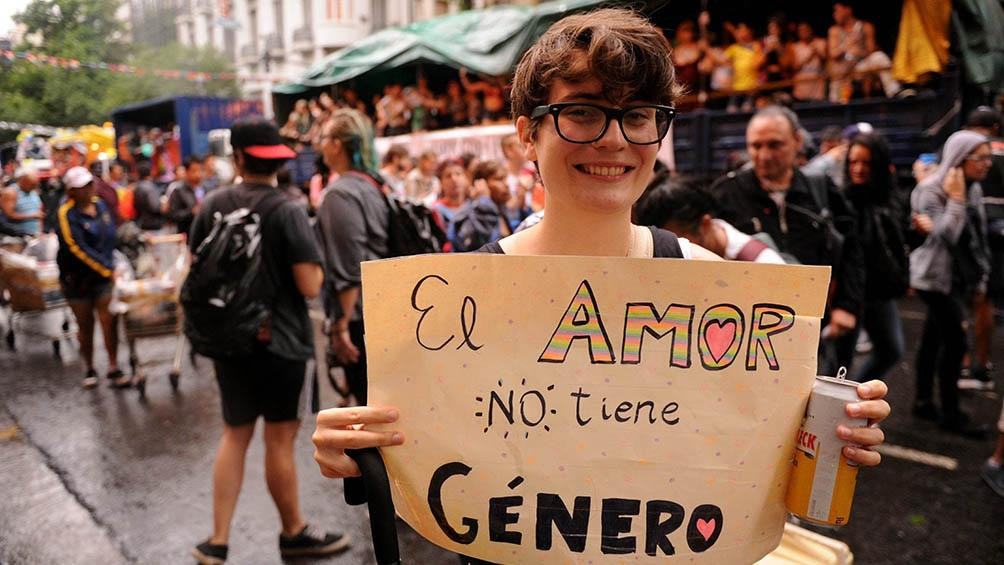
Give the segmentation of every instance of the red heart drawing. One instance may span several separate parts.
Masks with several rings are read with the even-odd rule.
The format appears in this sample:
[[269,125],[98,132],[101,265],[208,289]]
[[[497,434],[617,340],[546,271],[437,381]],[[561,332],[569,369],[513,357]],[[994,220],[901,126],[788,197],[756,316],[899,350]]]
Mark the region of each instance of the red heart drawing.
[[708,322],[705,328],[705,339],[709,352],[716,363],[722,360],[735,339],[737,327],[736,320],[713,320]]
[[698,519],[696,523],[696,527],[700,534],[704,537],[705,541],[708,541],[715,532],[716,528],[716,520],[713,518],[709,520]]

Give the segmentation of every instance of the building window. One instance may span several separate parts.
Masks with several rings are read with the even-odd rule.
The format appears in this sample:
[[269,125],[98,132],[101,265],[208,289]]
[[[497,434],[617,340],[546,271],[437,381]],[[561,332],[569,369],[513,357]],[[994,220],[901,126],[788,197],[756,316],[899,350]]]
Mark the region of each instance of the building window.
[[219,48],[215,41],[213,26],[214,26],[214,19],[211,13],[205,16],[206,38],[207,36],[206,45],[215,48]]
[[327,19],[335,21],[344,21],[352,19],[352,0],[326,0],[327,6]]
[[248,24],[250,35],[250,43],[256,50],[258,46],[258,33],[257,10],[252,8],[248,12]]
[[281,40],[285,32],[284,28],[283,5],[282,0],[273,0],[273,5],[274,19],[276,27],[276,36]]

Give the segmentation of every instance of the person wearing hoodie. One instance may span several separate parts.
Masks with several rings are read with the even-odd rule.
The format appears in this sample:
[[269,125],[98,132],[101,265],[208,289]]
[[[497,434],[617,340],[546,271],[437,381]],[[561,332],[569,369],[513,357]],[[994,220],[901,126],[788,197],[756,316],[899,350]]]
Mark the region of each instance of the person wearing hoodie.
[[989,250],[980,182],[988,173],[991,163],[991,150],[986,136],[972,131],[959,131],[950,136],[945,144],[941,163],[936,171],[917,185],[910,198],[913,214],[922,214],[931,218],[933,225],[923,244],[910,254],[910,283],[927,305],[928,312],[916,361],[916,398],[912,414],[923,419],[940,419],[933,401],[934,375],[938,372],[941,407],[940,425],[947,430],[969,436],[981,436],[985,430],[973,424],[959,406],[957,383],[967,344],[966,326],[967,310],[975,294],[986,291],[989,269]]

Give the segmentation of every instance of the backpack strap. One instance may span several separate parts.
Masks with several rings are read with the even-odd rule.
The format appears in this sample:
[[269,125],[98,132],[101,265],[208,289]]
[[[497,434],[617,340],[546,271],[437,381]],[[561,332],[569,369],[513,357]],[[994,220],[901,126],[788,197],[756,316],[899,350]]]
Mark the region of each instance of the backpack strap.
[[769,248],[769,246],[763,242],[751,237],[751,239],[740,249],[735,258],[736,260],[752,262],[755,262],[757,258],[764,250]]

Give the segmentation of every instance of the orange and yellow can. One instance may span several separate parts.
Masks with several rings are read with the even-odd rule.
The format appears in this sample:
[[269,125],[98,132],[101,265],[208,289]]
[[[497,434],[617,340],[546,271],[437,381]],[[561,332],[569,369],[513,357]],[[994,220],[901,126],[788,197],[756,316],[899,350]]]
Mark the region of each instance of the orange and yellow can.
[[838,438],[836,434],[836,426],[858,427],[867,425],[867,420],[851,418],[846,415],[845,407],[848,403],[858,401],[857,383],[843,379],[846,371],[842,368],[837,377],[817,376],[807,407],[804,419],[797,435],[794,462],[785,499],[787,510],[800,519],[819,525],[830,526],[841,526],[848,523],[855,489],[858,467],[844,458],[842,448],[849,443]]

